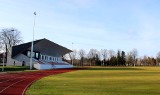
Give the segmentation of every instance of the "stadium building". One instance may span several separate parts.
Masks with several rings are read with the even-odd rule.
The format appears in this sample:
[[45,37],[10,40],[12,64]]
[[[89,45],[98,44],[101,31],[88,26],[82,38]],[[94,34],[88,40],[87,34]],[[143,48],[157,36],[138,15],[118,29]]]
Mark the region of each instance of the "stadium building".
[[[32,56],[33,66],[34,68],[42,70],[42,69],[46,69],[63,68],[71,68],[74,66],[62,60],[62,56],[68,53],[72,52],[72,51],[66,48],[55,43],[44,38],[45,39],[42,39],[34,41],[33,53]],[[28,66],[30,65],[31,49],[31,43],[33,42],[30,42],[22,44],[15,46],[14,45],[10,51],[10,54],[8,51],[7,57],[7,61],[6,65],[9,66],[13,65],[16,66]]]

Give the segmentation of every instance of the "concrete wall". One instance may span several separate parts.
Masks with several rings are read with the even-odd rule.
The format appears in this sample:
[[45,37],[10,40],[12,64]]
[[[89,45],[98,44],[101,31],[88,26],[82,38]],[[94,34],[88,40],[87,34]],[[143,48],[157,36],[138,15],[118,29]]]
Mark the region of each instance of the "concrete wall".
[[31,59],[23,54],[20,54],[15,57],[13,58],[16,60],[20,62],[21,62],[22,65],[23,60],[26,66],[29,66],[30,60]]
[[50,64],[42,64],[36,63],[38,64],[34,64],[34,68],[41,70],[52,69],[53,69],[52,65]]
[[7,62],[7,64],[5,65],[10,66],[15,66],[13,65],[18,66],[22,66],[23,60],[25,64],[25,66],[29,66],[30,58],[29,58],[26,56],[22,54],[20,54],[15,57],[14,58],[14,59],[10,57],[12,56],[8,55]]
[[72,65],[54,65],[54,68],[72,68],[74,66]]
[[56,65],[46,64],[42,64],[36,63],[35,65],[34,63],[34,68],[41,70],[52,69],[65,68],[72,68],[74,66],[72,65]]
[[7,56],[7,61],[6,65],[9,66],[15,66],[13,65],[18,66],[22,66],[22,62],[12,59],[10,55]]

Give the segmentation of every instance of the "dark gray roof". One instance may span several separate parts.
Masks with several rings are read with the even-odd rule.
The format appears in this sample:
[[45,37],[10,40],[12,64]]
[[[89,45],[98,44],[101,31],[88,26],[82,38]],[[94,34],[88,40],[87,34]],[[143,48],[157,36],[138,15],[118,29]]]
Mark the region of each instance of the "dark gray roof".
[[[66,48],[51,41],[44,38],[45,39],[42,39],[34,41],[34,51],[37,51],[43,54],[49,55],[52,56],[61,56],[66,54],[67,53],[72,52],[72,51]],[[26,43],[15,46],[12,47],[12,58],[17,55],[27,50],[30,50],[31,48],[31,42],[27,42],[29,43]]]

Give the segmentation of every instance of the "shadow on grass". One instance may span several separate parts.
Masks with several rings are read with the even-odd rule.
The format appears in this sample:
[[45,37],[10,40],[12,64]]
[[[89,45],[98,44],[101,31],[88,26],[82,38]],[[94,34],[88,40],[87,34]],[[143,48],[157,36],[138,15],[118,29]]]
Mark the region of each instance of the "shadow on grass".
[[140,68],[136,68],[132,67],[134,68],[128,67],[110,67],[100,68],[96,67],[98,68],[94,67],[96,68],[89,68],[86,70],[144,70]]

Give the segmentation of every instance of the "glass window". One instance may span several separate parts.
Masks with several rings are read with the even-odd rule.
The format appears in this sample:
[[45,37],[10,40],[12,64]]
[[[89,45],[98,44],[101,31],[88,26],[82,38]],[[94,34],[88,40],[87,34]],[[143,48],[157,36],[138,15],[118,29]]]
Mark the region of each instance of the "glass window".
[[33,52],[32,55],[32,57],[35,57],[35,52]]
[[34,57],[39,58],[39,53],[36,53],[36,56]]
[[44,56],[42,55],[41,54],[41,59],[44,60]]
[[45,60],[47,60],[47,56],[45,56]]
[[31,56],[31,52],[29,50],[27,53],[28,58],[29,57]]
[[52,57],[50,57],[50,60],[52,60]]

